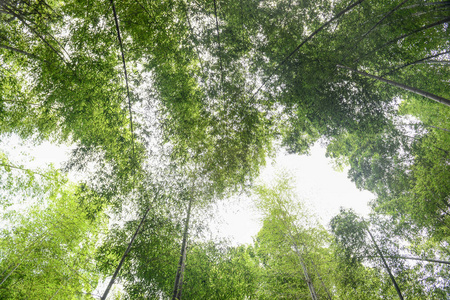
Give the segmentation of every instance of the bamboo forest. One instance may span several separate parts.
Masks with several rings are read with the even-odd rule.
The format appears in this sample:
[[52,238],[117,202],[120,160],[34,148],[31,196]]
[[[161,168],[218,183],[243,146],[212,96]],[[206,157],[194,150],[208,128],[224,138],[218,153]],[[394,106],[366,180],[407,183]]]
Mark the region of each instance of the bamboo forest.
[[[0,0],[0,299],[326,299],[450,299],[450,28],[450,1],[411,0]],[[280,152],[307,156],[318,143],[326,149],[326,156],[359,190],[373,193],[366,216],[344,206],[324,226],[308,208],[290,173],[282,170],[267,183],[257,179],[264,167]],[[228,238],[210,238],[210,224],[215,206],[248,196],[260,218],[260,228],[250,243],[232,243]],[[27,153],[12,147],[12,140],[36,146],[47,144],[66,147],[70,151],[62,166],[26,162],[33,160],[34,150]]]

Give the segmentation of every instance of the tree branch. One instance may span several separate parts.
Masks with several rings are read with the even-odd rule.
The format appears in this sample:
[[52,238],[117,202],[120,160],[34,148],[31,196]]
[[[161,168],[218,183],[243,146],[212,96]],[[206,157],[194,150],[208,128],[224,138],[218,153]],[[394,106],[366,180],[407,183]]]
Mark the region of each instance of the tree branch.
[[383,255],[374,238],[369,229],[367,224],[363,221],[367,231],[368,232],[371,239],[374,244],[376,249],[380,256],[385,267],[388,272],[390,278],[395,288],[400,299],[402,300],[404,299],[402,295],[401,291],[393,275],[392,274],[390,269]]
[[[112,277],[102,297],[100,299],[105,300],[121,268],[124,262],[126,257],[130,251],[134,241],[138,234],[140,229],[142,226],[146,218],[148,213],[152,207],[150,204],[148,208],[145,212],[138,226],[135,231],[135,232],[130,241],[127,248],[122,257]],[[155,198],[158,197],[158,191],[155,196]]]
[[115,7],[114,2],[113,0],[110,0],[113,12],[116,29],[120,48],[123,66],[127,93],[130,122],[130,126],[131,138],[132,147],[133,165],[136,159],[135,152],[134,138],[133,123],[133,121],[130,96],[128,80],[124,53],[123,49],[123,45],[121,37],[118,19]]
[[407,63],[398,67],[393,69],[387,73],[381,75],[381,77],[387,76],[390,75],[395,72],[406,67],[416,64],[421,63],[432,58],[433,58],[450,53],[450,50],[443,52],[420,59],[413,62]]
[[338,68],[341,68],[346,69],[364,76],[378,80],[387,83],[391,85],[405,90],[422,96],[426,98],[430,99],[445,105],[450,106],[450,100],[431,93],[422,90],[417,88],[412,87],[390,80],[377,76],[361,71],[356,70],[342,65],[337,65]]
[[450,17],[446,17],[446,18],[434,23],[423,26],[412,31],[401,35],[400,36],[389,41],[382,45],[376,49],[371,51],[364,55],[363,55],[356,60],[355,63],[360,61],[361,59],[366,57],[374,53],[379,51],[387,46],[388,46],[399,41],[400,40],[410,36],[417,33],[449,22],[450,21]]
[[356,6],[360,4],[366,0],[359,0],[351,4],[343,10],[338,13],[332,18],[326,22],[317,29],[306,38],[288,55],[281,61],[275,69],[269,76],[266,80],[264,80],[261,86],[255,91],[250,100],[251,102],[254,98],[263,87],[270,81],[273,76],[280,68],[283,65],[304,45],[313,38],[326,27],[334,21],[338,19]]

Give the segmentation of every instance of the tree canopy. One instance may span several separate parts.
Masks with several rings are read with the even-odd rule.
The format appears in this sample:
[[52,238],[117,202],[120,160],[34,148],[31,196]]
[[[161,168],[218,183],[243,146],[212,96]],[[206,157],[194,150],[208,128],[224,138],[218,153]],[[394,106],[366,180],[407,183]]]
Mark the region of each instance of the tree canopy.
[[[8,148],[0,149],[0,205],[3,209],[0,242],[0,298],[57,299],[96,297],[98,282],[119,283],[123,298],[222,299],[330,299],[417,298],[444,299],[450,297],[447,264],[450,253],[450,73],[449,2],[409,0],[381,1],[370,0],[306,1],[289,0],[167,1],[4,0],[0,2],[0,138],[7,140],[13,136],[37,144],[48,141],[73,147],[70,157],[62,169],[26,167]],[[370,217],[363,221],[351,211],[344,210],[331,221],[329,230],[318,225],[296,198],[285,175],[268,187],[254,183],[267,159],[283,148],[292,153],[306,154],[317,141],[327,147],[327,153],[358,187],[375,193]],[[250,192],[263,215],[262,228],[251,245],[232,246],[226,241],[212,241],[201,236],[208,228],[203,217],[218,200]],[[81,180],[69,183],[65,173],[77,172]]]

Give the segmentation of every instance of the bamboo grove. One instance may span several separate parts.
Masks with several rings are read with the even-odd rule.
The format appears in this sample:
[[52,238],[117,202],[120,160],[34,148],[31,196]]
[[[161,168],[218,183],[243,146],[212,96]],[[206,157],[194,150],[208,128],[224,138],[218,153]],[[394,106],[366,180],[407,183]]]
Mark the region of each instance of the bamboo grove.
[[[364,0],[303,0],[133,0],[0,0],[0,207],[0,299],[364,299],[448,299],[450,295],[450,52],[449,25],[450,5],[449,1],[406,0],[386,1]],[[365,219],[344,208],[325,229],[302,204],[287,174],[281,174],[270,186],[254,183],[267,159],[281,150],[305,155],[316,142],[325,145],[337,168],[345,169],[357,187],[375,193],[370,216]],[[226,240],[208,240],[208,217],[214,204],[245,193],[250,194],[262,218],[262,227],[252,244],[233,246]],[[37,145],[48,142],[71,147],[71,155],[63,168],[30,168],[8,143],[13,138]],[[79,180],[69,181],[69,174],[78,174]]]

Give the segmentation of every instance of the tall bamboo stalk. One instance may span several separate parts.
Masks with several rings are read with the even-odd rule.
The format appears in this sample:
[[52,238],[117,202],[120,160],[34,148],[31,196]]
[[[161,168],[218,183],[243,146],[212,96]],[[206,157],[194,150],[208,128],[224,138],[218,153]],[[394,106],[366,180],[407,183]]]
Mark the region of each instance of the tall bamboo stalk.
[[174,289],[173,293],[172,300],[181,300],[182,291],[183,277],[185,267],[186,253],[186,248],[188,236],[189,222],[191,213],[192,201],[192,197],[189,201],[186,218],[184,226],[184,230],[181,250],[179,262],[175,279]]

